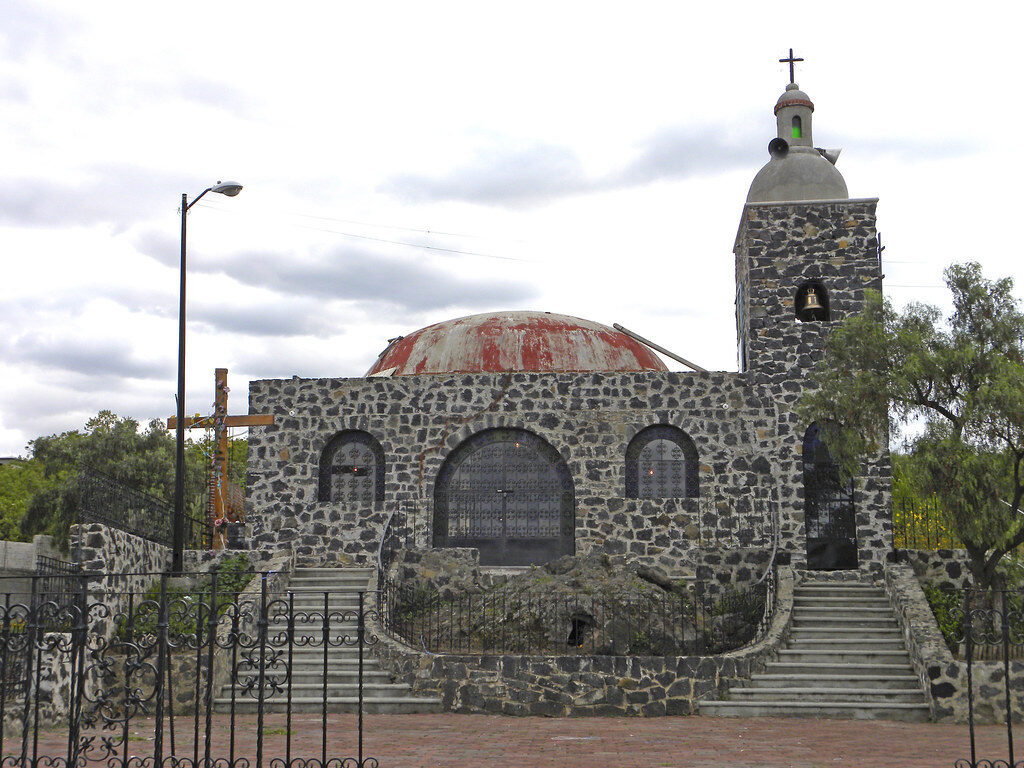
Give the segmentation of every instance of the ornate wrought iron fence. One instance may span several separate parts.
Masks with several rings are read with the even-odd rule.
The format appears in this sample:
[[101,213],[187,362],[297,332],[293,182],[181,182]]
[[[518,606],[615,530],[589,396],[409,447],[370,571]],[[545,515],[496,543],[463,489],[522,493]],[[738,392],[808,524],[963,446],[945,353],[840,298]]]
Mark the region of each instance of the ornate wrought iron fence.
[[[165,574],[129,574],[134,579],[156,580],[149,591],[124,591],[107,584],[125,585],[138,582],[99,573],[77,576],[77,591],[69,600],[65,591],[49,594],[40,590],[45,577],[33,578],[28,599],[3,590],[4,579],[0,579],[0,723],[0,765],[24,768],[139,768],[144,765],[165,768],[259,768],[267,762],[275,767],[376,768],[377,760],[363,753],[363,654],[376,639],[365,627],[373,613],[362,593],[355,608],[332,608],[326,594],[322,609],[297,609],[291,593],[275,594],[281,576],[264,572],[240,595],[220,590],[215,574],[208,585],[178,586]],[[357,722],[346,738],[336,720],[329,723],[326,687],[319,707],[297,694],[295,658],[301,649],[315,649],[324,677],[349,647],[356,652]],[[317,712],[319,717],[296,719],[301,704],[305,713]],[[339,740],[345,740],[350,756],[339,756]],[[319,725],[319,745],[311,738]]]
[[[100,523],[170,547],[173,538],[171,505],[159,498],[133,489],[101,472],[88,468],[79,473],[79,496],[78,523]],[[210,520],[186,510],[185,517],[185,538],[186,546],[197,549],[208,548],[213,540]]]
[[499,589],[480,594],[447,595],[398,584],[387,578],[380,583],[381,623],[388,632],[432,653],[562,655],[709,655],[726,652],[751,642],[766,627],[765,616],[770,613],[768,580],[743,591],[730,591],[712,599],[699,581],[688,594],[669,593],[606,597],[584,594],[568,594],[564,597],[538,596]]
[[927,550],[960,548],[962,544],[950,528],[949,523],[938,504],[937,499],[914,504],[903,501],[894,502],[893,511],[893,549],[918,549]]
[[[1018,687],[1022,667],[1019,659],[1024,658],[1024,592],[1003,590],[991,592],[968,590],[964,594],[963,610],[955,612],[951,619],[959,631],[956,638],[966,662],[970,748],[970,758],[957,760],[954,768],[1024,768],[1024,760],[1015,761],[1013,737],[1014,717],[1021,719],[1022,713],[1014,704],[1014,689]],[[1007,759],[978,758],[977,751],[975,725],[978,692],[987,687],[988,707],[1000,707],[999,697],[992,698],[992,688],[1000,684],[1003,712],[1007,735]],[[975,678],[983,671],[989,674],[978,682]],[[992,665],[1002,667],[993,675]]]

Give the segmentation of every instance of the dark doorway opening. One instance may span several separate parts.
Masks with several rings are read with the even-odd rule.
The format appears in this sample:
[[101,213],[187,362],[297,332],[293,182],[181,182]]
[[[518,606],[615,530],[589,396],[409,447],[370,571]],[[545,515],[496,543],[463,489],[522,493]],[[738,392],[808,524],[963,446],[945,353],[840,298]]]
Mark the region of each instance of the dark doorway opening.
[[857,565],[856,523],[852,482],[832,459],[815,423],[807,430],[803,443],[803,467],[805,498],[805,521],[808,570],[832,570],[855,569]]

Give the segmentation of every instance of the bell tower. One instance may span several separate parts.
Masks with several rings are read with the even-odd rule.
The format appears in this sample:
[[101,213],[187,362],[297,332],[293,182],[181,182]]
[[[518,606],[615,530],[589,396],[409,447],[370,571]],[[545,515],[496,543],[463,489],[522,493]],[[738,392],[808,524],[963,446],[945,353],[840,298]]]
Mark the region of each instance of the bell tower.
[[[811,364],[819,357],[830,324],[860,310],[867,287],[882,290],[875,220],[876,199],[850,199],[845,181],[835,165],[840,151],[814,148],[812,128],[813,102],[791,79],[774,107],[778,135],[768,143],[769,161],[756,175],[749,190],[734,249],[737,284],[737,322],[739,367],[764,383],[781,384],[784,379],[799,384]],[[788,61],[792,78],[795,59],[791,52]]]
[[[863,309],[867,289],[882,290],[876,221],[877,198],[850,198],[845,181],[835,165],[840,151],[815,148],[812,130],[813,102],[792,78],[795,59],[790,51],[790,81],[774,106],[777,134],[768,144],[769,160],[754,178],[747,196],[734,247],[736,274],[736,310],[739,370],[775,404],[779,429],[773,462],[778,479],[780,551],[788,551],[797,567],[880,570],[888,549],[890,469],[887,452],[866,463],[863,474],[850,480],[852,490],[843,499],[828,497],[815,512],[801,447],[811,425],[801,423],[795,411],[801,396],[813,383],[807,378],[811,368],[822,355],[832,326]],[[825,541],[820,531],[835,532],[838,519],[823,520],[844,505],[846,532],[835,541]]]

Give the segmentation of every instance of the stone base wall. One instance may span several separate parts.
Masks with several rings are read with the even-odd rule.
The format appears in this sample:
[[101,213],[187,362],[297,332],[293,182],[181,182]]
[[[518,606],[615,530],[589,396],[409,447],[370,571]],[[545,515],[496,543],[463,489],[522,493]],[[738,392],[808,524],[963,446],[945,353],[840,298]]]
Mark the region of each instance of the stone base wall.
[[717,596],[729,590],[742,591],[749,588],[763,577],[771,559],[771,550],[761,547],[745,549],[713,549],[700,551],[695,572],[696,579],[703,584],[707,595]]
[[941,549],[939,550],[900,550],[900,558],[911,566],[920,584],[950,588],[960,591],[972,583],[966,549]]
[[445,710],[453,712],[556,716],[621,715],[646,716],[692,714],[698,712],[700,699],[716,696],[735,683],[762,669],[789,636],[793,599],[793,577],[790,568],[779,568],[775,608],[771,625],[762,639],[745,648],[717,656],[644,657],[607,656],[439,655],[422,652],[384,633],[378,625],[371,628],[379,641],[372,647],[396,681],[410,685],[417,695],[438,696]]
[[383,509],[349,510],[339,509],[336,504],[313,502],[281,516],[269,516],[264,519],[256,517],[247,524],[245,546],[257,546],[262,550],[275,551],[287,546],[295,554],[297,565],[305,566],[337,567],[374,564],[388,515]]
[[79,562],[84,571],[103,574],[98,578],[89,581],[90,600],[106,604],[110,611],[108,616],[97,616],[90,632],[105,638],[112,637],[121,613],[127,609],[127,593],[143,593],[158,579],[158,574],[167,571],[171,565],[171,548],[99,523],[71,526],[69,534],[73,559]]
[[226,550],[185,550],[183,558],[183,567],[186,572],[206,573],[226,559],[233,558],[240,554],[245,555],[251,569],[258,571],[273,570],[269,564],[283,555],[290,555],[292,550],[288,547],[284,547],[278,551],[264,549]]
[[[890,601],[897,615],[914,668],[925,690],[933,719],[939,722],[967,723],[968,719],[967,664],[965,660],[954,658],[944,640],[912,567],[903,563],[887,565],[885,575],[885,584]],[[1006,700],[1004,665],[1002,661],[973,661],[972,668],[975,723],[981,724],[1005,722]],[[1011,660],[1009,666],[1011,708],[1014,721],[1024,721],[1024,661]]]
[[[167,570],[171,564],[171,548],[99,523],[71,526],[69,533],[73,557],[82,566],[83,570],[108,574],[134,574],[157,573]],[[141,576],[137,579],[127,579],[118,585],[125,589],[136,589],[135,583],[147,582],[142,588],[148,587],[148,580]]]
[[800,584],[808,581],[815,582],[857,583],[866,584],[877,583],[880,579],[880,575],[864,570],[846,570],[824,571],[799,568],[795,570],[796,583]]

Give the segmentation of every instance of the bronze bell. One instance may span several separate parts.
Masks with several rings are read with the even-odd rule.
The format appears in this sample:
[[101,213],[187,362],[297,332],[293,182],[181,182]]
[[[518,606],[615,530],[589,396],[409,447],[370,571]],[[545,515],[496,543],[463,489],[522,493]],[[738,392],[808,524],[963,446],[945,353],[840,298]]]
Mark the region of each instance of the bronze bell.
[[804,303],[800,311],[806,312],[823,311],[824,307],[820,302],[814,288],[809,288],[804,299]]
[[828,320],[828,311],[826,307],[819,298],[816,287],[810,285],[804,295],[799,300],[797,311],[797,317],[801,322]]

